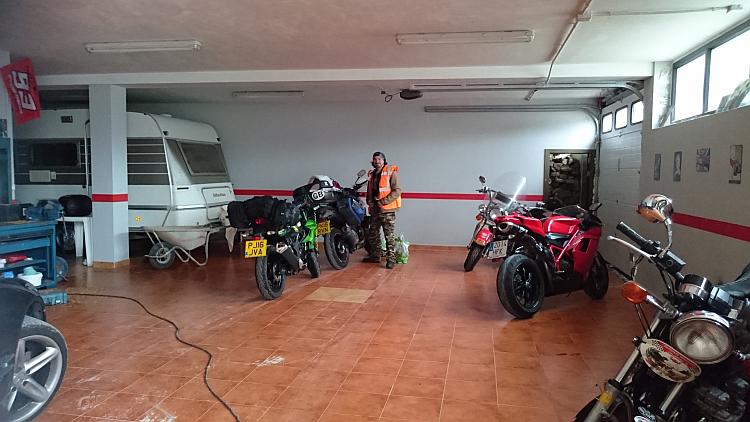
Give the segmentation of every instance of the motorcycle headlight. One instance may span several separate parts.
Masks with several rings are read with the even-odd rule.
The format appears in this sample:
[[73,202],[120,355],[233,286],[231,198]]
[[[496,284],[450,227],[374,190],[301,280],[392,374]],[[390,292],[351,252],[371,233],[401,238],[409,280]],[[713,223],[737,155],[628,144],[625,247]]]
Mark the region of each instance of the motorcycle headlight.
[[490,212],[490,216],[489,214],[491,220],[494,221],[501,215],[498,210],[494,210]]
[[483,213],[485,212],[487,208],[487,204],[480,204],[478,207],[478,209],[479,213]]
[[682,315],[671,327],[670,335],[671,345],[691,359],[700,364],[709,364],[721,362],[732,353],[734,346],[734,338],[728,321],[719,315],[711,312],[695,311]]

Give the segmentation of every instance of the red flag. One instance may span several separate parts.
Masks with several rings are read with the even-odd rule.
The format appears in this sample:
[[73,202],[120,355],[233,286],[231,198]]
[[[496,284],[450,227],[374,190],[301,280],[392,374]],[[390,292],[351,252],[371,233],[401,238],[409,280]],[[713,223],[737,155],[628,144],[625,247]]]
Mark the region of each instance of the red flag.
[[39,97],[31,60],[27,58],[10,64],[0,68],[0,74],[3,80],[11,102],[14,114],[14,124],[21,124],[40,117],[40,104]]

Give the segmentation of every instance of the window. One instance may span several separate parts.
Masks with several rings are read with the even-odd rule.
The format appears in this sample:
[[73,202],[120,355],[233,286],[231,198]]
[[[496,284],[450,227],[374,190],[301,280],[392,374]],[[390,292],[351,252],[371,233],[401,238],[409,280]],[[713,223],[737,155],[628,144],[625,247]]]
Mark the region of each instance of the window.
[[80,163],[79,148],[77,142],[36,142],[30,144],[30,164],[32,168],[48,168],[71,167],[78,167]]
[[740,35],[713,49],[711,53],[708,93],[708,111],[713,111],[717,109],[723,97],[732,93],[736,86],[750,76],[750,31],[747,31]]
[[746,22],[728,33],[710,42],[674,64],[672,101],[673,109],[673,120],[679,120],[717,110],[723,97],[732,93],[738,84],[750,77],[750,41],[750,22]]
[[216,144],[212,144],[185,142],[178,142],[179,147],[186,162],[191,175],[222,175],[226,174],[226,169],[224,165],[223,157],[220,145]]
[[697,115],[703,113],[703,101],[704,81],[705,61],[706,57],[705,54],[676,69],[675,82],[675,96],[674,100],[675,104],[674,116],[676,120],[679,120]]
[[615,123],[614,125],[615,129],[621,129],[627,127],[628,118],[627,120],[628,111],[627,113],[628,107],[626,106],[616,110],[615,115]]
[[640,100],[636,101],[631,104],[630,119],[630,124],[637,124],[643,122],[643,115],[644,111],[643,102]]
[[613,117],[611,112],[606,114],[605,114],[602,119],[602,133],[607,133],[611,131],[612,131],[613,123]]

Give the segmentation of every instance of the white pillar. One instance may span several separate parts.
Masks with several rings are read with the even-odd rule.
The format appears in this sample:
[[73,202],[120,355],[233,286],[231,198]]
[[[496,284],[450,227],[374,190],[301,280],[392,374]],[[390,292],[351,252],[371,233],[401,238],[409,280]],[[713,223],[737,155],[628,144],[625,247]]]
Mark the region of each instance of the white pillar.
[[[0,120],[4,120],[5,127],[7,131],[7,136],[10,140],[10,161],[9,165],[11,169],[11,187],[11,202],[15,201],[15,189],[13,165],[14,161],[13,156],[13,114],[11,106],[4,83],[5,82],[0,81]],[[10,54],[8,51],[0,50],[0,68],[10,63]]]
[[95,267],[111,268],[128,264],[129,255],[128,232],[127,138],[126,91],[124,87],[109,85],[90,85],[89,90],[89,104],[90,116],[93,217],[93,231],[94,244],[93,259]]

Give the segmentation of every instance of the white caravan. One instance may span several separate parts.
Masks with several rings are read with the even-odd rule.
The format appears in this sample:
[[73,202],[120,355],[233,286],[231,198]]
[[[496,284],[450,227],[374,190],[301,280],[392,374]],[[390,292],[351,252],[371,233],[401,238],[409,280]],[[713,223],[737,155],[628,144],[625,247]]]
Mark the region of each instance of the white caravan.
[[[160,115],[132,112],[127,112],[127,153],[129,226],[132,231],[140,231],[147,227],[174,227],[191,228],[219,225],[219,213],[222,206],[236,199],[228,175],[217,131],[208,124]],[[89,110],[85,109],[73,110],[42,110],[41,118],[15,128],[14,146],[16,195],[18,202],[35,202],[39,199],[56,198],[68,194],[84,194],[90,196],[91,144],[88,135]],[[205,231],[158,230],[160,238],[189,251],[204,244],[207,236]]]

